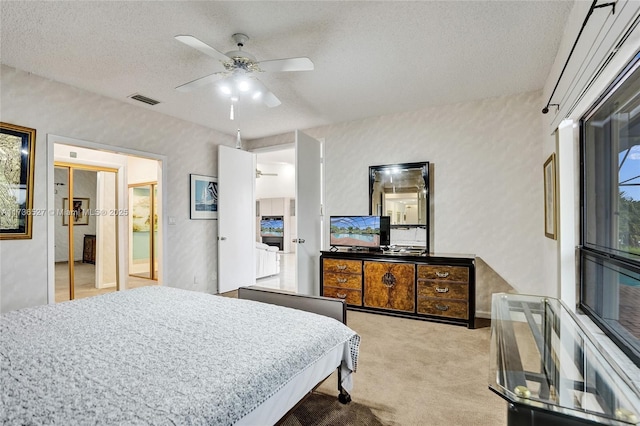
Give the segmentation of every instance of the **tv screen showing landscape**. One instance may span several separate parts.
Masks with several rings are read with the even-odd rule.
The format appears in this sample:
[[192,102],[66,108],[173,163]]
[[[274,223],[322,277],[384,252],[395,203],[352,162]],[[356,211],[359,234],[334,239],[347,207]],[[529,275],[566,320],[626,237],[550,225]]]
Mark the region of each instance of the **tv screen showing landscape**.
[[380,216],[330,216],[330,246],[337,246],[364,247],[372,248],[376,248],[380,247]]
[[261,219],[260,233],[262,237],[284,237],[284,224],[283,219]]

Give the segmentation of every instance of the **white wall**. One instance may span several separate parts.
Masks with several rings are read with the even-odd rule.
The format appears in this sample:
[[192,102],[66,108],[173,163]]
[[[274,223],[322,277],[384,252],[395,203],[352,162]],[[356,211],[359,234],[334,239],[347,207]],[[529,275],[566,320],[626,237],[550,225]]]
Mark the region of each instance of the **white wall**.
[[278,176],[262,176],[256,179],[256,199],[267,198],[295,198],[295,166],[288,164],[259,164],[258,169],[265,173],[274,173]]
[[130,185],[134,184],[156,182],[158,179],[158,161],[131,156],[127,156],[127,183]]
[[[189,220],[189,174],[217,175],[217,144],[235,146],[234,138],[203,127],[157,113],[146,107],[104,97],[2,65],[0,69],[0,114],[2,121],[36,129],[34,209],[48,209],[47,200],[47,134],[53,134],[106,145],[166,156],[166,215],[176,218],[176,225],[166,226],[167,231],[165,252],[166,262],[164,281],[166,285],[208,292],[216,292],[217,221]],[[3,240],[0,244],[0,311],[5,311],[47,303],[47,217],[34,217],[32,240]]]
[[[542,278],[542,242],[544,237],[542,191],[542,149],[540,105],[542,101],[539,91],[519,95],[445,106],[304,130],[308,135],[325,140],[325,215],[368,214],[368,167],[374,165],[427,161],[433,163],[431,202],[433,206],[432,252],[474,254],[480,257],[512,286],[522,293],[548,294],[553,291]],[[248,142],[252,148],[292,143],[293,133]],[[478,293],[483,291],[483,282],[478,282]]]

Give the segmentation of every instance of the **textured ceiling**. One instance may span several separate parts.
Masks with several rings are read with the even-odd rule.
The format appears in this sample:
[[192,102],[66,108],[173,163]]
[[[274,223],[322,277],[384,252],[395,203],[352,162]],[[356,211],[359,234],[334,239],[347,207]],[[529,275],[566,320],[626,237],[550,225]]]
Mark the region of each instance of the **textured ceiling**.
[[[244,140],[300,129],[411,110],[541,89],[554,60],[572,1],[535,1],[364,1],[231,2],[205,1],[54,1],[0,1],[0,61],[6,65],[234,135],[239,126]],[[220,98],[210,85],[188,93],[178,92],[175,87],[219,70],[219,62],[175,40],[174,35],[190,34],[221,51],[236,50],[231,35],[240,31],[250,36],[244,48],[260,60],[307,56],[315,63],[315,71],[260,74],[259,78],[283,103],[276,108],[248,102],[238,105],[235,121],[229,121],[229,101]],[[153,108],[127,98],[136,93],[161,101]]]

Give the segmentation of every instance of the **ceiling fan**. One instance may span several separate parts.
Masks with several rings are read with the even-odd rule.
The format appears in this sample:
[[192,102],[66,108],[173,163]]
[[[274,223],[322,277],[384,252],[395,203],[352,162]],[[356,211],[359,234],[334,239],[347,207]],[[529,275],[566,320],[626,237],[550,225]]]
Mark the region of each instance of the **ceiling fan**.
[[237,101],[241,95],[248,94],[255,100],[260,99],[269,107],[279,106],[282,102],[258,80],[255,75],[262,72],[276,72],[309,71],[314,69],[314,64],[309,58],[303,57],[257,61],[254,55],[242,50],[249,37],[241,33],[231,35],[237,46],[237,50],[223,53],[190,35],[176,35],[175,39],[211,57],[219,60],[221,64],[221,70],[189,82],[175,88],[180,91],[189,91],[217,81],[218,89],[233,101]]
[[278,176],[278,174],[276,173],[265,173],[258,169],[256,169],[256,178],[260,178],[262,176]]

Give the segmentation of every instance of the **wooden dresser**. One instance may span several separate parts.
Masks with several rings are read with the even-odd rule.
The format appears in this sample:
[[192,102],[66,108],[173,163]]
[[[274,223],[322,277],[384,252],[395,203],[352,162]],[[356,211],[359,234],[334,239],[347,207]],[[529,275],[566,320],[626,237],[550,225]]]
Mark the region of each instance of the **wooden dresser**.
[[96,244],[96,235],[85,234],[83,244],[83,263],[88,263],[95,264]]
[[330,297],[344,299],[348,305],[357,306],[362,306],[362,261],[356,260],[332,259],[326,259],[323,264],[323,292],[325,296]]
[[320,292],[321,296],[345,299],[348,309],[461,325],[474,329],[475,305],[475,257],[471,255],[409,255],[394,253],[355,251],[321,251]]

